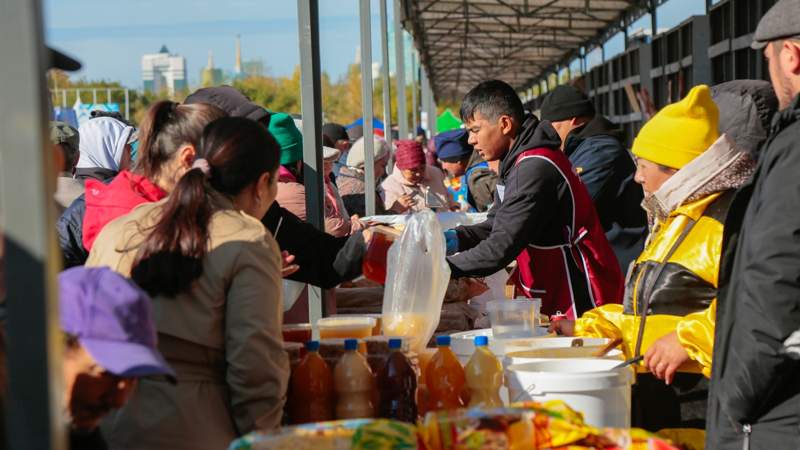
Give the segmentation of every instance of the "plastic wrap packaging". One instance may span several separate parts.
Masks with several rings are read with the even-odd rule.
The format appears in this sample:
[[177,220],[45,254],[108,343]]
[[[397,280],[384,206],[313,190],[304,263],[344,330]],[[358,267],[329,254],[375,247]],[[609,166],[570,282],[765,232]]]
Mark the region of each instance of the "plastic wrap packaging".
[[386,335],[409,337],[412,350],[418,352],[425,348],[439,322],[443,301],[451,273],[445,257],[445,243],[442,229],[434,214],[430,211],[422,211],[412,216],[401,236],[390,248],[388,256],[386,285],[383,302],[383,330]]

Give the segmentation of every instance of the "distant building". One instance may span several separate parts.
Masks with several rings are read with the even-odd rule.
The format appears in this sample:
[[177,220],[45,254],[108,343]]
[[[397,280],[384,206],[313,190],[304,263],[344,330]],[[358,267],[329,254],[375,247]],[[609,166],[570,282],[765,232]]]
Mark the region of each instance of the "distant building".
[[222,69],[214,68],[213,55],[211,51],[209,51],[208,63],[206,68],[202,69],[200,78],[202,87],[206,87],[217,86],[223,84],[224,78]]
[[245,78],[254,77],[263,77],[266,72],[264,62],[260,59],[253,60],[242,62],[242,68]]
[[186,90],[188,88],[186,72],[186,61],[184,57],[178,55],[170,54],[166,46],[162,46],[159,52],[154,54],[147,54],[142,56],[142,75],[144,86],[144,90],[150,92],[160,92],[166,89],[171,96],[178,91]]

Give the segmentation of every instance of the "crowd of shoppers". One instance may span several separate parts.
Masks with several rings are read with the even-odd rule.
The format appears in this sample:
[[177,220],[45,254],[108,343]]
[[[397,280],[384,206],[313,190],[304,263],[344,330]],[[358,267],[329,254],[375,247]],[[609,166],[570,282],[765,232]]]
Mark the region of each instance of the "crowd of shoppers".
[[[424,148],[425,134],[389,145],[381,138],[333,123],[323,126],[324,231],[307,224],[302,136],[291,114],[266,110],[229,85],[198,90],[181,103],[163,101],[151,105],[139,129],[117,118],[99,114],[77,129],[56,121],[50,126],[58,179],[57,203],[64,209],[56,227],[66,268],[59,278],[61,329],[64,335],[64,406],[72,449],[224,448],[239,435],[280,425],[290,369],[280,330],[284,319],[282,277],[328,289],[358,277],[370,235],[364,194],[373,181],[378,213],[407,214],[422,210],[487,212],[486,222],[444,231],[452,277],[487,277],[516,263],[511,279],[520,296],[541,299],[543,314],[567,313],[551,329],[565,335],[621,339],[625,357],[642,357],[633,391],[633,424],[654,431],[672,428],[706,429],[706,448],[794,448],[800,444],[800,361],[789,352],[790,336],[800,329],[800,219],[798,126],[800,81],[800,0],[780,0],[762,17],[752,42],[768,63],[771,82],[744,80],[693,88],[684,98],[663,108],[641,127],[629,150],[612,122],[597,114],[591,100],[574,86],[558,86],[543,102],[540,118],[526,110],[511,86],[499,80],[482,81],[463,98],[460,112],[466,128],[431,136],[431,149]],[[374,179],[366,182],[364,139],[374,139]]]

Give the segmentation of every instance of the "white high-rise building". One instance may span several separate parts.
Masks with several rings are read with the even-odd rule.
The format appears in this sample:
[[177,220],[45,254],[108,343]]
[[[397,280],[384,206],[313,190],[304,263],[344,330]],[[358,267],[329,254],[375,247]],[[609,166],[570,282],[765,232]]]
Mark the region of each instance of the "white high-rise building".
[[160,92],[165,89],[171,95],[178,91],[187,89],[186,62],[185,58],[178,55],[170,54],[166,46],[162,46],[159,52],[154,54],[147,54],[142,56],[142,73],[144,88],[145,91],[154,92]]

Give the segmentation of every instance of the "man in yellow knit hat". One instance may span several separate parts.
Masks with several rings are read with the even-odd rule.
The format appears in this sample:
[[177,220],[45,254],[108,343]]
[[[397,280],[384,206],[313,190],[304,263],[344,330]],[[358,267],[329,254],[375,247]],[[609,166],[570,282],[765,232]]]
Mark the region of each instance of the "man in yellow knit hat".
[[629,268],[623,305],[606,305],[590,310],[574,323],[562,321],[556,327],[560,333],[588,337],[621,338],[627,358],[644,355],[633,393],[632,425],[655,431],[666,428],[704,428],[714,329],[715,303],[724,218],[733,192],[752,172],[753,160],[718,131],[719,113],[708,86],[693,88],[683,100],[664,108],[643,127],[634,142],[632,150],[637,159],[636,181],[642,185],[646,196],[643,205],[648,214],[650,232],[643,252]]

